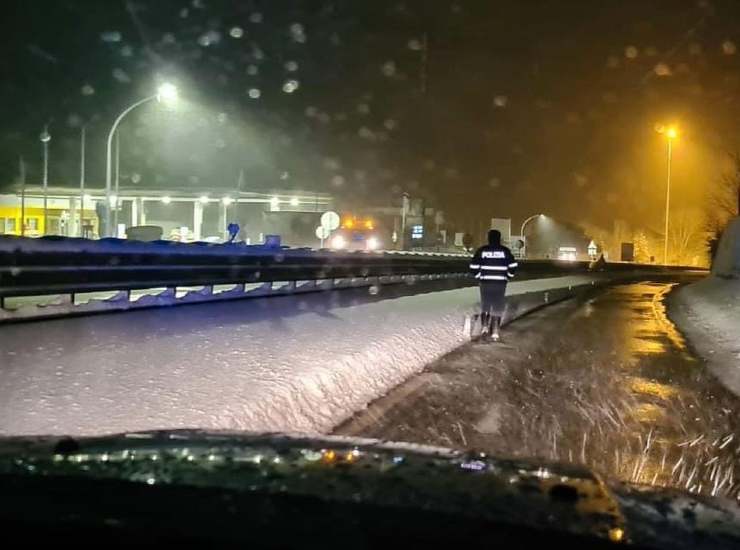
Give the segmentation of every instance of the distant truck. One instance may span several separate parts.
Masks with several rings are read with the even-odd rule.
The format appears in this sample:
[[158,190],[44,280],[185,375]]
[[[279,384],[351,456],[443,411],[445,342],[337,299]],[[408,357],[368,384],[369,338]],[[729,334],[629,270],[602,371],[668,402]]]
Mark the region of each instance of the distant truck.
[[355,216],[346,216],[341,219],[340,227],[330,234],[328,240],[329,247],[335,250],[377,250],[381,249],[383,245],[375,221],[370,218],[363,218]]

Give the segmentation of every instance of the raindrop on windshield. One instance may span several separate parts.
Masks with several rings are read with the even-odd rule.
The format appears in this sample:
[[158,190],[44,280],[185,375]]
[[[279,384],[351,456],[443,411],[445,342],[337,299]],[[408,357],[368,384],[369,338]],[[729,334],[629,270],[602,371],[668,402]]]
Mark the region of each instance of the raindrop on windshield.
[[122,38],[121,32],[116,31],[107,31],[102,33],[101,32],[101,37],[102,41],[110,43],[120,42]]
[[117,68],[113,70],[113,76],[118,82],[125,83],[130,83],[131,79],[129,75],[121,68]]
[[236,26],[232,27],[229,33],[231,37],[237,39],[241,38],[244,34],[243,28]]
[[296,91],[299,87],[299,82],[296,80],[290,79],[292,80],[289,80],[284,83],[282,88],[285,93],[292,93]]
[[259,99],[261,95],[261,91],[257,88],[252,88],[248,90],[248,96],[253,99]]
[[382,72],[385,76],[390,77],[394,76],[396,73],[396,66],[394,62],[392,61],[386,61],[388,62],[384,63],[381,69]]

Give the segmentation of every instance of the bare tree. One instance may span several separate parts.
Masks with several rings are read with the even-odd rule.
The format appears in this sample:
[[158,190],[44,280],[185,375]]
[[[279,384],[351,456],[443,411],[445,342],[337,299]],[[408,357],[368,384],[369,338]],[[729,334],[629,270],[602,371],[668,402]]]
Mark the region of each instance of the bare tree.
[[721,226],[725,225],[730,218],[738,215],[740,208],[740,152],[736,152],[729,155],[733,165],[732,169],[721,176],[716,186],[712,188],[709,198],[710,218],[710,223],[717,223]]
[[672,263],[683,265],[702,266],[707,264],[708,259],[706,221],[702,213],[697,210],[683,210],[672,215],[669,233],[669,258]]
[[732,163],[732,167],[729,171],[722,175],[716,185],[711,189],[708,200],[705,228],[709,235],[707,239],[710,255],[713,257],[723,231],[730,219],[740,214],[740,152],[735,152],[728,155]]

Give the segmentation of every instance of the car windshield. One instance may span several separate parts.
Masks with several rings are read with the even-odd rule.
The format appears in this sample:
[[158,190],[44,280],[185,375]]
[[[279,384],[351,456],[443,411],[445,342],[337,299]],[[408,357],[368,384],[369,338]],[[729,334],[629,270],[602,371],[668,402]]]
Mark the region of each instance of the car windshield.
[[368,438],[479,452],[489,456],[582,466],[607,480],[740,499],[738,338],[740,323],[740,139],[740,4],[733,0],[567,0],[284,0],[119,0],[10,1],[4,4],[0,142],[0,439],[13,436],[90,436],[179,429]]

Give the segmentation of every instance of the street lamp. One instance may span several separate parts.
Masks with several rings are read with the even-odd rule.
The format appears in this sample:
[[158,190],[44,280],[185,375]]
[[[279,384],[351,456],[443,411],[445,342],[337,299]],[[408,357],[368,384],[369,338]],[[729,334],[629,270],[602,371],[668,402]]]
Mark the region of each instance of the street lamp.
[[[48,233],[48,168],[49,144],[51,137],[48,131],[48,125],[46,125],[39,137],[43,147],[43,210],[44,234]],[[25,220],[21,220],[21,224],[25,224]]]
[[532,220],[540,218],[544,218],[546,216],[543,214],[535,214],[525,219],[521,227],[520,235],[524,243],[522,254],[522,258],[526,257],[525,256],[526,250],[526,238],[524,233],[526,225]]
[[660,125],[656,127],[657,132],[665,135],[667,139],[667,181],[666,194],[665,217],[664,251],[664,265],[667,265],[668,243],[669,219],[670,193],[671,174],[672,154],[672,146],[673,140],[677,138],[678,134],[678,129],[674,126],[664,127]]
[[173,84],[167,83],[163,83],[157,90],[156,94],[144,98],[134,103],[128,107],[117,117],[112,126],[108,135],[106,153],[106,204],[105,236],[109,236],[111,232],[111,218],[110,214],[111,202],[112,166],[112,150],[113,138],[120,123],[126,115],[138,107],[151,101],[156,100],[165,104],[172,104],[177,100],[178,94],[177,89]]

